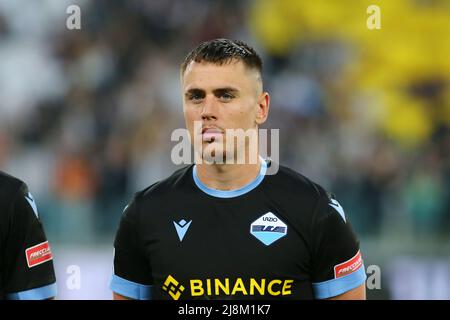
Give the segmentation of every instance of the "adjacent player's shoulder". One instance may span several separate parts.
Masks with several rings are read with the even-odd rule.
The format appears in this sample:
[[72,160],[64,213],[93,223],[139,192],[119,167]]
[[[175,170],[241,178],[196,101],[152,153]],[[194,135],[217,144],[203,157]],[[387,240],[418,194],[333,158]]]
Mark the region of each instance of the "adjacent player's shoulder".
[[23,181],[13,176],[2,171],[0,171],[0,189],[2,193],[7,191],[16,192],[24,185]]
[[12,204],[18,195],[27,195],[27,187],[25,183],[21,180],[15,177],[4,172],[0,171],[0,214],[7,213],[9,208]]

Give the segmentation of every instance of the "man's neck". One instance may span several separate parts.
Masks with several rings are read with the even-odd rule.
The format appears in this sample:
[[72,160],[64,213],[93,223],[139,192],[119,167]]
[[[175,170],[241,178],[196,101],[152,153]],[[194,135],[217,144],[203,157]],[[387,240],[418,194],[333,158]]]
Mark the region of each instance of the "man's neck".
[[261,161],[259,161],[255,164],[197,164],[196,169],[198,178],[201,182],[203,184],[209,188],[213,189],[226,191],[239,189],[247,185],[256,179],[261,169]]

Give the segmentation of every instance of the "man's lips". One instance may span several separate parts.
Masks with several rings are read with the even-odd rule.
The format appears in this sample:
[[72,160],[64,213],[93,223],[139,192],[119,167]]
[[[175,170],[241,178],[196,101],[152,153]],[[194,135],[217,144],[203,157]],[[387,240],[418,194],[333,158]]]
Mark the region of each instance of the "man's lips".
[[222,136],[223,132],[221,129],[215,128],[203,128],[202,131],[202,140],[205,141],[209,141],[207,142],[213,141]]

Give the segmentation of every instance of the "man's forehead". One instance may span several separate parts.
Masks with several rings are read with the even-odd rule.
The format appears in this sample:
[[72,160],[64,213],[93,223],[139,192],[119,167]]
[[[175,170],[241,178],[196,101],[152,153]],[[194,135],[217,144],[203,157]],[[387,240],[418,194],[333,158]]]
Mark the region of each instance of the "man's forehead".
[[219,64],[208,62],[197,62],[193,61],[189,63],[182,77],[183,87],[210,85],[214,83],[218,85],[238,85],[248,81],[257,81],[260,79],[258,71],[246,67],[242,61],[234,59],[221,64]]

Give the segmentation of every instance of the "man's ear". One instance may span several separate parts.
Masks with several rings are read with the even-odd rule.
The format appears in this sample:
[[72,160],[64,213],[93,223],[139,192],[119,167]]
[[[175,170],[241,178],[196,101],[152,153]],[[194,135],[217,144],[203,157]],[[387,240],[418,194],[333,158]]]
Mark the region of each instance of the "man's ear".
[[262,92],[258,98],[258,106],[256,112],[256,117],[255,122],[259,125],[263,124],[267,119],[269,110],[270,101],[270,97],[268,92]]

